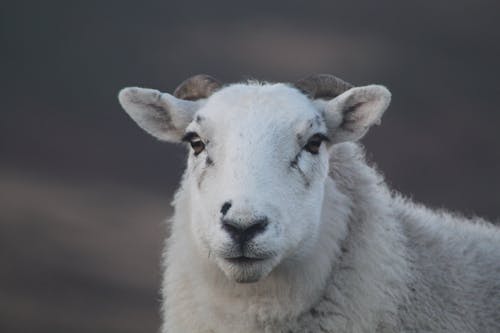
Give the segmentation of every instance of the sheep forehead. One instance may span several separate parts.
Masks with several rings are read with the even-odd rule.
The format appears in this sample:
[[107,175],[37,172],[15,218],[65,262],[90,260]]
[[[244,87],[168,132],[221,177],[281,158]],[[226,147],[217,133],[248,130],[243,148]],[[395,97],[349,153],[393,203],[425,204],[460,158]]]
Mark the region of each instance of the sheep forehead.
[[319,113],[313,106],[309,99],[293,87],[281,83],[273,84],[247,83],[249,84],[234,84],[224,88],[217,92],[208,99],[206,105],[200,110],[198,119],[208,119],[215,129],[222,127],[227,131],[231,128],[255,128],[255,132],[265,131],[271,128],[275,131],[281,129],[291,129],[297,131],[307,122],[318,117]]

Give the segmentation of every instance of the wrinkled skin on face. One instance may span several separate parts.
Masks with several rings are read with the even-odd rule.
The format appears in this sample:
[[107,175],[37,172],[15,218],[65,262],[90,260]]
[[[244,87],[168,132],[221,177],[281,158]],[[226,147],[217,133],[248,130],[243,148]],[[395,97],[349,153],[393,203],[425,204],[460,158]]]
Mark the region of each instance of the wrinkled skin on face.
[[390,93],[380,85],[354,88],[329,101],[310,99],[293,87],[283,84],[263,84],[252,83],[231,85],[200,101],[186,101],[153,90],[138,88],[126,88],[120,94],[120,101],[127,112],[144,129],[158,138],[168,141],[185,141],[190,147],[184,186],[190,198],[191,221],[189,227],[199,253],[225,273],[227,278],[242,283],[255,282],[265,277],[278,265],[290,262],[306,254],[318,235],[324,192],[324,183],[328,173],[328,147],[338,142],[360,139],[371,125],[378,122],[390,99]]

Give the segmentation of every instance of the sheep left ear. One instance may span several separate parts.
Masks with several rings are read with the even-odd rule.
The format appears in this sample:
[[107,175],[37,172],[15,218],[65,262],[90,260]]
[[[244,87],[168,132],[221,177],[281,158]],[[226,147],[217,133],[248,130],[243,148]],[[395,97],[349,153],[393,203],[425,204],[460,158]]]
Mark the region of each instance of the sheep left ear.
[[377,85],[370,85],[366,86],[351,88],[328,102],[321,102],[325,120],[328,130],[328,134],[332,143],[337,143],[347,141],[356,141],[363,137],[371,126],[375,124],[380,124],[382,115],[389,105],[391,98],[391,94],[388,89],[383,86]]

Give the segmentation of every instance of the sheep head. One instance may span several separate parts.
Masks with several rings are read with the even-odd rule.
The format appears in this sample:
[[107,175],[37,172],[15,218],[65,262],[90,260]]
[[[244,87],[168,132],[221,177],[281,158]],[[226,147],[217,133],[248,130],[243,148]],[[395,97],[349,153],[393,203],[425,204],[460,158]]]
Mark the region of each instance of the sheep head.
[[384,87],[376,85],[355,87],[328,74],[303,79],[294,85],[287,84],[247,83],[234,84],[222,87],[218,81],[207,76],[198,76],[183,83],[172,95],[149,89],[137,88],[124,88],[118,97],[125,111],[145,130],[159,139],[174,142],[185,142],[191,146],[186,173],[181,191],[186,193],[190,217],[184,229],[193,236],[196,250],[200,252],[200,257],[213,262],[228,278],[237,282],[257,282],[272,272],[297,262],[319,235],[325,183],[328,173],[329,147],[340,142],[357,140],[363,136],[371,125],[377,123],[390,102],[390,92]]

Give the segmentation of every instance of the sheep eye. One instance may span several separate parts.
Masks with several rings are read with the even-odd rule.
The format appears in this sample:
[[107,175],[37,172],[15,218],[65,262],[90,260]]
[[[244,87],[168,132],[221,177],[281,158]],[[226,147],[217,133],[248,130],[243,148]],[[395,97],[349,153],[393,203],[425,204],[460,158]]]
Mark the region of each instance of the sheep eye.
[[193,132],[189,132],[184,136],[182,140],[189,143],[191,146],[193,150],[195,156],[199,154],[205,149],[205,145],[204,143],[198,135],[197,133]]
[[195,155],[197,155],[203,151],[205,147],[205,144],[198,138],[199,139],[190,141],[190,144],[193,150]]
[[325,135],[321,134],[315,134],[309,139],[307,143],[304,147],[305,150],[314,155],[319,153],[319,150],[323,141],[327,141],[328,139]]

